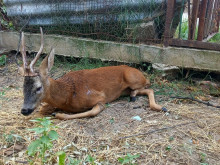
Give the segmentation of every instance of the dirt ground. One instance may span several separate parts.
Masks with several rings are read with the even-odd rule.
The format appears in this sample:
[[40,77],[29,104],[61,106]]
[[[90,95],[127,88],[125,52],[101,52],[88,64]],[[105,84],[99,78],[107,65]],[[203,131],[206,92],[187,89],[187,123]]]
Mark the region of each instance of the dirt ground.
[[[75,158],[83,162],[89,154],[96,159],[95,164],[120,164],[118,158],[123,158],[129,153],[132,155],[138,154],[140,155],[134,162],[141,165],[151,164],[160,165],[166,165],[184,164],[195,165],[199,164],[204,165],[216,165],[220,164],[220,109],[212,107],[195,102],[172,99],[167,96],[156,95],[156,100],[159,104],[164,105],[169,111],[169,113],[155,112],[149,109],[147,97],[138,97],[137,102],[129,102],[127,97],[121,98],[107,105],[106,109],[96,117],[63,121],[52,119],[55,125],[60,126],[56,129],[60,136],[57,142],[54,143],[54,152],[61,150],[65,151],[68,157]],[[0,139],[0,164],[28,164],[28,158],[26,152],[27,147],[37,136],[27,130],[36,126],[30,120],[40,116],[37,110],[33,115],[26,117],[20,114],[20,110],[22,106],[23,98],[22,88],[23,78],[17,74],[17,68],[14,62],[9,62],[6,67],[0,67]],[[15,140],[9,142],[8,138],[10,134],[22,136],[22,140]],[[216,96],[213,100],[220,106],[220,99]],[[138,115],[142,120],[136,120],[132,118]],[[54,159],[50,164],[56,164]],[[57,73],[60,73],[58,68]]]

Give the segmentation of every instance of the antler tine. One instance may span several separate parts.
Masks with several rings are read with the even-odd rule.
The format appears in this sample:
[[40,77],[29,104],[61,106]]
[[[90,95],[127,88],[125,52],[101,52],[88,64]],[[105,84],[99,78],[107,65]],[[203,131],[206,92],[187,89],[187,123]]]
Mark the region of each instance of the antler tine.
[[31,71],[34,72],[34,71],[33,67],[39,58],[43,50],[44,41],[43,38],[43,31],[41,27],[40,26],[41,36],[41,45],[39,50],[34,59],[31,61],[30,66]]
[[25,70],[28,66],[27,63],[26,53],[25,44],[24,38],[24,34],[22,31],[21,38],[21,45],[20,49],[22,56],[23,62],[23,66]]

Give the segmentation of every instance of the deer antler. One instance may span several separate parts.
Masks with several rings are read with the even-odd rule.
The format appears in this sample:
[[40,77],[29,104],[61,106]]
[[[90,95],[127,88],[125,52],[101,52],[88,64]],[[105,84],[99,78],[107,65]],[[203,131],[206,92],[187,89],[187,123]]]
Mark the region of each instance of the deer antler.
[[27,61],[26,54],[25,43],[24,38],[24,34],[22,31],[21,38],[21,45],[20,49],[22,56],[23,62],[23,66],[24,70],[28,69]]
[[29,66],[32,73],[33,72],[34,74],[34,70],[33,67],[39,58],[43,50],[44,41],[43,38],[43,31],[41,27],[40,26],[41,36],[41,45],[39,50],[35,57],[31,62]]
[[24,34],[22,31],[21,36],[21,43],[20,50],[22,55],[23,63],[23,67],[19,67],[18,70],[21,75],[26,76],[35,76],[38,74],[34,72],[34,68],[33,67],[34,65],[37,61],[43,50],[43,33],[42,28],[40,28],[41,34],[41,45],[39,50],[37,54],[33,60],[31,62],[29,66],[27,63],[26,51],[25,47]]

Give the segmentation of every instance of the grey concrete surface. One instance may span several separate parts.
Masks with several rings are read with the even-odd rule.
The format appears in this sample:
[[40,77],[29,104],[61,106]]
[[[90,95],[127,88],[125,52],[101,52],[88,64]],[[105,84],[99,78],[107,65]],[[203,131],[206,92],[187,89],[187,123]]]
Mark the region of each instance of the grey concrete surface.
[[[202,50],[186,48],[167,47],[167,48],[156,46],[140,44],[131,44],[119,43],[108,41],[101,41],[82,38],[77,38],[65,36],[57,35],[44,35],[44,53],[48,53],[53,46],[57,55],[71,56],[78,57],[82,57],[97,58],[102,60],[111,61],[129,62],[136,63],[145,62],[154,63],[158,63],[186,68],[209,71],[215,71],[220,72],[220,52],[216,51]],[[19,33],[15,32],[6,32],[0,31],[0,49],[4,49],[9,51],[17,49],[19,38]],[[40,46],[40,34],[35,34],[25,33],[26,50],[30,52],[37,52]]]

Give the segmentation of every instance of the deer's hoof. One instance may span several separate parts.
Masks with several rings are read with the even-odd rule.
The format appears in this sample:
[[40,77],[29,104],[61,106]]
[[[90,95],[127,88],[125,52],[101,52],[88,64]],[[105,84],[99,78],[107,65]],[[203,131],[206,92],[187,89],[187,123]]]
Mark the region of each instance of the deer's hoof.
[[54,113],[50,114],[54,117],[56,116],[56,113]]
[[136,97],[132,97],[131,95],[130,100],[130,102],[135,102],[136,101]]
[[162,111],[164,112],[168,112],[168,110],[164,107],[162,107]]

